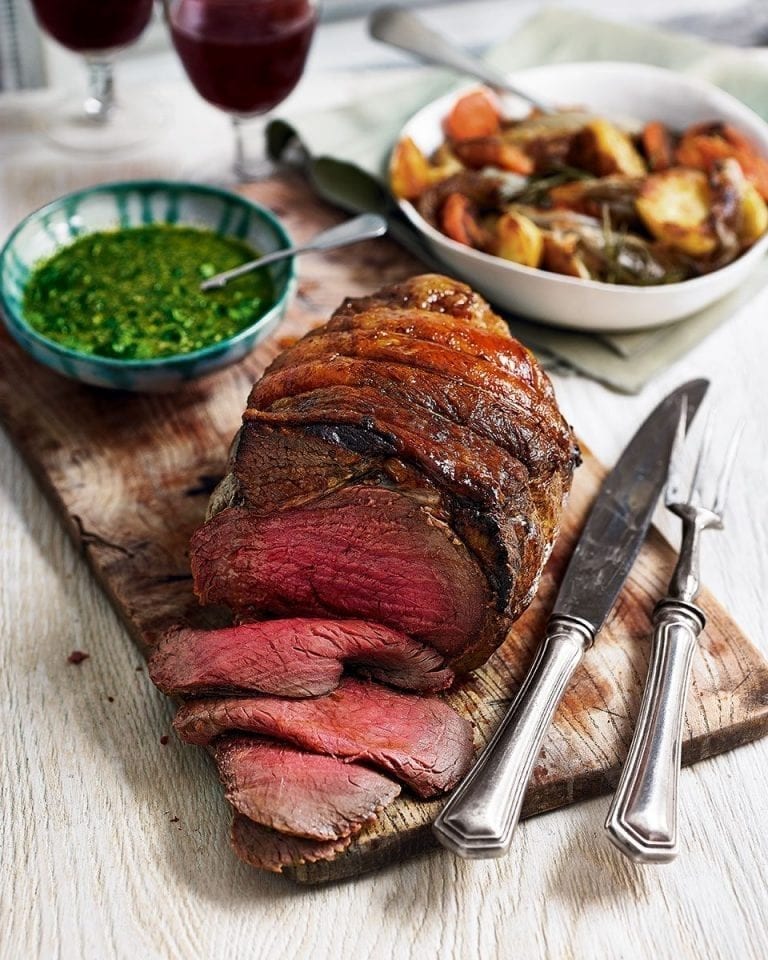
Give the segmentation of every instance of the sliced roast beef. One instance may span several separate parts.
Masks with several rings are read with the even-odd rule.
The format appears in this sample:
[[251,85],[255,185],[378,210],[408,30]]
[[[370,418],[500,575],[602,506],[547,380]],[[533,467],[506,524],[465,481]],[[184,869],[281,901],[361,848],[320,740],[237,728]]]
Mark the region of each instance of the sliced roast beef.
[[413,500],[395,491],[361,485],[342,488],[303,508],[288,509],[263,518],[244,508],[225,508],[196,532],[190,549],[195,590],[202,603],[224,603],[245,619],[255,611],[284,615],[355,617],[374,620],[430,645],[450,660],[475,644],[494,642],[500,629],[487,582],[472,555],[454,533]]
[[453,673],[434,649],[380,624],[353,619],[335,620],[312,618],[290,618],[248,623],[216,630],[175,629],[166,636],[153,655],[149,667],[151,679],[167,695],[185,696],[218,693],[262,693],[286,697],[312,697],[332,691],[338,684],[345,664],[355,665],[371,676],[403,689],[433,692],[445,689],[453,680]]
[[451,789],[468,770],[473,750],[472,726],[439,698],[396,693],[374,683],[345,679],[333,693],[317,698],[290,700],[273,697],[192,700],[180,708],[173,725],[180,737],[188,742],[205,746],[223,733],[236,731],[256,734],[291,744],[303,749],[373,766],[393,775],[423,797],[430,797]]
[[286,834],[329,842],[356,833],[400,793],[400,787],[390,779],[359,764],[347,763],[333,757],[307,752],[266,740],[234,738],[219,741],[213,750],[228,799],[238,812],[257,823]]
[[232,844],[238,856],[247,863],[254,867],[279,874],[286,867],[333,859],[351,844],[351,835],[330,841],[319,841],[285,834],[260,825],[239,814],[235,814],[232,826]]

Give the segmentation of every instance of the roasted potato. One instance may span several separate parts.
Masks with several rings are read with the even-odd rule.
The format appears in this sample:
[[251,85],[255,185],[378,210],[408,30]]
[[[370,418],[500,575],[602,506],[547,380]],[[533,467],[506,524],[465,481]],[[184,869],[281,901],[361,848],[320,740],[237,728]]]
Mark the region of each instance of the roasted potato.
[[542,264],[549,271],[583,279],[592,279],[590,272],[580,255],[578,249],[579,245],[577,236],[561,234],[557,232],[542,232],[543,246]]
[[427,158],[411,138],[407,137],[399,141],[394,150],[390,162],[390,183],[393,194],[400,199],[415,200],[435,181],[432,168]]
[[542,232],[531,219],[519,212],[511,210],[501,215],[495,226],[495,243],[492,249],[497,256],[530,267],[539,267],[543,254],[543,241]]
[[634,146],[629,136],[615,125],[604,119],[597,118],[590,121],[574,139],[569,160],[573,165],[602,177],[611,174],[622,174],[633,177],[643,176],[647,172],[644,161]]
[[680,167],[650,175],[646,180],[636,201],[636,208],[645,225],[655,238],[693,257],[707,256],[714,251],[719,241],[711,220],[711,195],[706,175],[700,171]]
[[768,207],[755,186],[751,182],[746,182],[744,191],[741,198],[741,222],[738,232],[739,240],[745,247],[754,244],[768,229]]

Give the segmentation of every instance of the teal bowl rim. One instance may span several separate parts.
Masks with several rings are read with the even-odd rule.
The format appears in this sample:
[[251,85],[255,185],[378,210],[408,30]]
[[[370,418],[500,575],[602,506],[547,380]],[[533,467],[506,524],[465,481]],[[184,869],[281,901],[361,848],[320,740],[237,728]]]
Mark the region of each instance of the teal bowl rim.
[[[283,311],[296,283],[296,268],[295,257],[286,258],[288,274],[282,291],[268,311],[247,327],[230,337],[195,351],[151,359],[116,359],[79,351],[66,347],[41,335],[9,306],[2,283],[0,281],[0,306],[6,325],[18,327],[24,334],[43,347],[63,357],[93,364],[106,369],[154,369],[199,361],[217,355],[256,334],[261,326],[266,325]],[[9,250],[20,231],[33,219],[68,202],[93,194],[146,189],[152,189],[213,195],[226,198],[249,208],[269,223],[276,231],[287,249],[294,243],[285,227],[275,214],[262,205],[230,190],[195,182],[158,179],[113,181],[64,194],[28,213],[11,232],[0,250],[0,275]]]

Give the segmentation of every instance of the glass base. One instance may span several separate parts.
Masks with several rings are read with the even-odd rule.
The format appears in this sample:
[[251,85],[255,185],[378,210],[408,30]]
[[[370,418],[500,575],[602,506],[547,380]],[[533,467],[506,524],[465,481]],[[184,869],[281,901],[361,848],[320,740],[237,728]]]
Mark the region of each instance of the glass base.
[[148,97],[144,91],[136,91],[135,97],[116,104],[110,112],[106,122],[89,117],[84,110],[82,101],[72,96],[56,105],[48,116],[43,118],[42,129],[48,139],[57,146],[72,152],[107,155],[142,146],[160,137],[167,126],[168,111],[163,101],[153,96]]
[[250,158],[244,162],[238,157],[235,160],[233,167],[235,177],[238,183],[252,183],[267,179],[275,173],[276,167],[274,163],[265,156],[258,158]]

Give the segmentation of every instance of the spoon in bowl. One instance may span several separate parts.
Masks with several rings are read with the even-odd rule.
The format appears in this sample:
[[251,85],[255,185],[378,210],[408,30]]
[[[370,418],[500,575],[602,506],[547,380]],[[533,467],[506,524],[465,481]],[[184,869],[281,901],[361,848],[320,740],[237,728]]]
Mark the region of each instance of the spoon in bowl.
[[[566,114],[572,123],[581,120],[585,122],[595,119],[596,115],[585,108],[558,108],[552,104],[523,90],[510,82],[502,72],[455,46],[440,34],[430,29],[415,15],[396,5],[385,5],[374,10],[369,17],[368,26],[370,35],[375,39],[401,50],[412,54],[425,61],[446,67],[461,74],[474,77],[501,95],[507,94],[525,102],[545,116],[537,118],[539,123],[561,123]],[[611,119],[627,133],[636,134],[642,129],[643,124],[637,118],[614,115]]]
[[498,92],[510,94],[523,100],[542,113],[549,114],[557,112],[554,107],[511,84],[503,73],[455,46],[438,33],[430,29],[415,15],[396,5],[385,5],[374,10],[369,17],[368,25],[369,33],[373,38],[396,48],[415,55],[421,59],[476,78]]
[[223,288],[230,280],[284,259],[309,252],[315,252],[339,248],[362,241],[383,236],[387,231],[387,221],[377,214],[365,213],[317,234],[305,244],[278,250],[206,279],[199,287],[203,292]]

